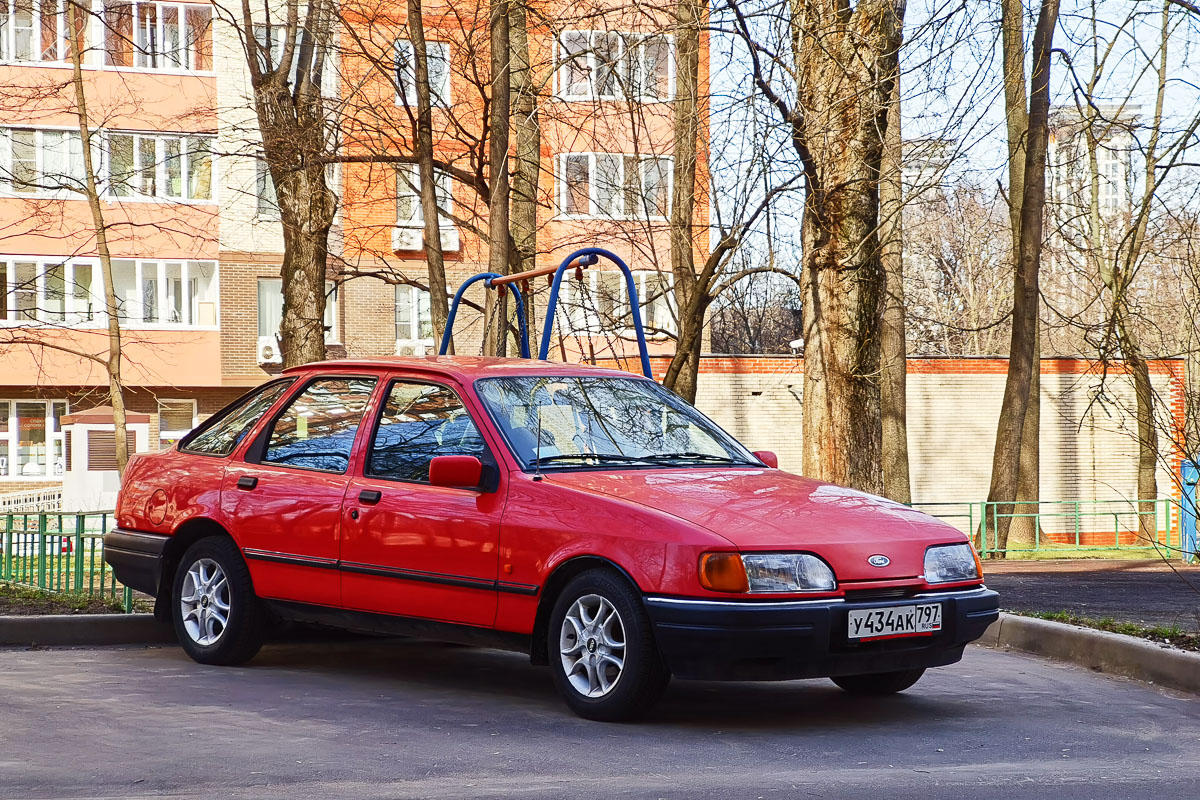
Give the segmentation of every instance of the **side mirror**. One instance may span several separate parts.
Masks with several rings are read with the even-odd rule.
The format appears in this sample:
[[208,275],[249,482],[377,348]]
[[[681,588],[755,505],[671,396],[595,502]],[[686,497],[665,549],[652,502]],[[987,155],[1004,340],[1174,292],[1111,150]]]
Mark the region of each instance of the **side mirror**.
[[465,455],[447,455],[434,457],[431,461],[429,467],[429,484],[435,486],[477,489],[481,483],[482,471],[482,463],[478,457]]
[[778,467],[778,458],[774,452],[763,450],[765,451],[754,451],[752,454],[770,468],[777,469]]

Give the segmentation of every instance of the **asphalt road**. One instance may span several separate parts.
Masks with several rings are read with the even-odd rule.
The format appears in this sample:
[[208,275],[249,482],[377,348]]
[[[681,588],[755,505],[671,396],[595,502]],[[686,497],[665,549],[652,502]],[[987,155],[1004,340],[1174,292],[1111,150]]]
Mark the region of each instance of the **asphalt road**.
[[1196,797],[1200,787],[1200,700],[1027,657],[972,647],[961,664],[932,672],[907,694],[881,701],[850,698],[825,681],[772,684],[674,683],[660,709],[646,722],[618,726],[587,722],[572,716],[554,695],[547,674],[518,655],[412,641],[360,641],[272,645],[246,668],[207,668],[192,663],[175,647],[78,650],[0,650],[0,798],[23,798],[431,798],[464,797],[569,798],[1055,798]]

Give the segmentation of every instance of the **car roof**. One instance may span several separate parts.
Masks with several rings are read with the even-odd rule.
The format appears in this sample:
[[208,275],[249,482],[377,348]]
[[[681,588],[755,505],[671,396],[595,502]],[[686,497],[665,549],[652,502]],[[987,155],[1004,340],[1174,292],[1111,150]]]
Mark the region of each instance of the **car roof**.
[[300,365],[283,370],[284,374],[303,372],[327,372],[351,369],[356,370],[402,370],[441,375],[467,382],[484,377],[500,377],[512,375],[539,375],[638,378],[642,376],[617,369],[584,364],[568,364],[557,362],[515,358],[456,356],[392,357],[353,358],[323,361]]

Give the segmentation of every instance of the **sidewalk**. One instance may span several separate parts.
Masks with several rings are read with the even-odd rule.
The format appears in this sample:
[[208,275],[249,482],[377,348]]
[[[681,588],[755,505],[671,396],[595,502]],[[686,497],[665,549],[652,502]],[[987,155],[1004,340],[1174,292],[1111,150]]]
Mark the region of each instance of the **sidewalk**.
[[1176,626],[1190,632],[1200,632],[1200,566],[1188,566],[1176,561],[1146,560],[1059,559],[1040,561],[984,561],[986,585],[1000,593],[1001,608],[1006,610],[1050,612],[1067,611],[1095,619],[1108,618],[1150,626]]

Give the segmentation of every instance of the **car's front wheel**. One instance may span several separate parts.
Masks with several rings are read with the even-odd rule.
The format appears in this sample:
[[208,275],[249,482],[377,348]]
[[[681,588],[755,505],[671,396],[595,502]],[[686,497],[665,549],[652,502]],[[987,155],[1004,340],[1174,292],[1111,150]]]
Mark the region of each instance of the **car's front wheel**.
[[549,660],[555,684],[570,708],[583,718],[606,721],[628,720],[645,713],[659,700],[670,678],[657,649],[651,625],[637,592],[619,576],[607,570],[593,570],[581,574],[570,581],[555,603],[548,631]]
[[888,695],[898,693],[909,688],[919,680],[925,672],[924,668],[913,669],[882,673],[831,677],[833,682],[848,693],[859,695],[876,696]]
[[175,576],[172,595],[173,620],[178,640],[191,658],[203,664],[230,665],[243,663],[253,657],[261,647],[265,637],[266,615],[261,603],[254,593],[248,569],[235,543],[225,537],[211,537],[199,540],[186,551]]

